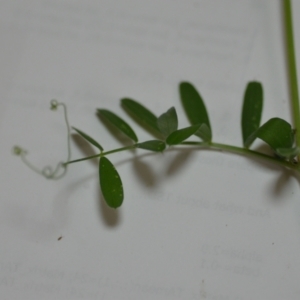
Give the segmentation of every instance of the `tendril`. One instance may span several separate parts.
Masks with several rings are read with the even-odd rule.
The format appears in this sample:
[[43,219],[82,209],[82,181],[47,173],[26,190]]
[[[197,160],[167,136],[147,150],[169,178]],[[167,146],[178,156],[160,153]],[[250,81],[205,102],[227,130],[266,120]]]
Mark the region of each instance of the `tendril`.
[[[48,179],[59,179],[63,177],[66,173],[67,169],[67,165],[62,161],[58,162],[54,168],[51,166],[46,166],[41,169],[32,164],[27,158],[28,151],[19,146],[13,146],[13,153],[21,158],[24,164],[32,170],[42,176]],[[67,114],[67,108],[65,104],[61,103],[54,99],[50,103],[50,110],[56,111],[60,105],[63,107],[64,114],[64,118],[67,130],[67,157],[66,162],[70,161],[71,157],[71,139],[70,128],[68,119]]]

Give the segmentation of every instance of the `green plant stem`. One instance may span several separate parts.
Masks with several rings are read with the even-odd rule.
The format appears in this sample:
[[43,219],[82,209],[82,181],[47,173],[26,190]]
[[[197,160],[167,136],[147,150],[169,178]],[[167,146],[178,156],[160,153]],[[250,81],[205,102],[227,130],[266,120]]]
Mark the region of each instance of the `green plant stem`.
[[[284,4],[285,31],[286,35],[286,45],[288,68],[289,74],[290,92],[292,108],[293,120],[296,131],[295,135],[296,146],[300,148],[300,117],[299,96],[298,87],[297,72],[295,50],[294,43],[293,30],[292,13],[291,0],[284,0],[283,4]],[[298,156],[298,160],[300,160],[300,156]]]
[[136,148],[136,144],[125,147],[117,148],[118,149],[111,150],[94,155],[86,157],[79,159],[74,160],[65,162],[63,165],[65,166],[70,164],[78,162],[92,159],[97,158],[108,155],[113,153],[120,152]]
[[120,148],[119,148],[112,150],[104,152],[102,152],[100,156],[103,156],[114,153],[128,150],[133,149],[137,148],[136,147],[136,144],[134,144],[129,146],[128,146]]
[[101,154],[98,154],[94,155],[78,159],[70,161],[65,162],[63,165],[66,166],[70,164],[83,161],[92,159],[97,158],[98,158],[102,155]]
[[[298,164],[294,164],[285,160],[282,160],[278,158],[262,153],[244,148],[220,143],[215,143],[213,142],[209,143],[205,142],[187,141],[188,142],[183,142],[179,145],[186,145],[198,147],[202,149],[222,151],[233,153],[249,157],[251,157],[275,164],[281,167],[284,167],[300,172],[300,168]],[[71,161],[64,163],[66,165],[95,158],[97,158],[111,154],[136,148],[136,145],[132,145],[125,147],[119,148],[83,158]]]
[[194,142],[190,141],[192,142],[184,142],[180,144],[183,145],[189,145],[198,146],[202,148],[228,152],[237,154],[245,156],[252,157],[281,166],[282,167],[290,168],[291,169],[300,172],[299,165],[283,160],[281,160],[275,157],[262,153],[252,150],[235,146],[225,144],[210,142],[212,143],[200,142]]

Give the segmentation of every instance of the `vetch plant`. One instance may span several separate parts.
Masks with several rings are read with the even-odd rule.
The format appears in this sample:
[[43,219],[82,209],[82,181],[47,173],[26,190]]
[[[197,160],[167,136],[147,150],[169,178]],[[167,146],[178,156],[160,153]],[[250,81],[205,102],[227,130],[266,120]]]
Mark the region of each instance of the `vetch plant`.
[[[204,101],[194,86],[188,82],[180,82],[179,87],[179,92],[183,108],[191,125],[184,128],[179,128],[177,115],[175,107],[171,107],[170,109],[158,116],[137,101],[127,98],[121,99],[121,106],[127,114],[131,118],[144,129],[148,131],[157,138],[140,142],[133,128],[121,117],[106,109],[98,109],[97,113],[131,140],[131,145],[111,150],[105,151],[101,144],[89,135],[74,127],[71,128],[98,150],[98,154],[74,160],[70,160],[71,153],[70,148],[70,135],[71,129],[68,122],[66,109],[65,105],[54,100],[51,103],[51,109],[55,110],[58,106],[62,106],[64,110],[68,139],[68,156],[66,161],[59,163],[55,169],[47,167],[40,171],[26,160],[26,151],[19,147],[15,147],[14,150],[30,168],[49,179],[56,179],[62,177],[70,164],[99,157],[99,183],[104,198],[108,206],[115,208],[122,206],[124,195],[122,181],[118,172],[107,156],[115,153],[132,149],[142,149],[154,152],[164,152],[170,147],[186,145],[200,149],[225,151],[269,162],[300,173],[299,157],[300,153],[300,111],[293,37],[291,5],[290,0],[283,0],[283,8],[285,16],[286,42],[290,81],[291,99],[294,122],[294,128],[286,121],[278,117],[272,118],[261,125],[261,118],[263,106],[263,88],[261,83],[255,81],[247,83],[243,101],[241,117],[241,126],[243,146],[239,147],[213,141],[212,128]],[[273,156],[249,148],[257,138],[265,142],[272,149]],[[190,136],[196,136],[197,140],[190,141]]]

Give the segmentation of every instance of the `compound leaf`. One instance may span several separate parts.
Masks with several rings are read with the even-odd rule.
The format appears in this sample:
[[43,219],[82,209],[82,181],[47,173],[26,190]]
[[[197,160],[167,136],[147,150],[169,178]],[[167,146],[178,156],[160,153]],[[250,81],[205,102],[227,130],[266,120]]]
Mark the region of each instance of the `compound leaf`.
[[260,124],[261,117],[263,105],[263,89],[261,83],[257,82],[249,82],[246,88],[245,92],[243,105],[242,112],[242,118],[241,122],[242,128],[242,132],[244,147],[249,136],[259,128]]
[[165,150],[166,146],[165,142],[158,140],[151,140],[149,141],[148,141],[136,144],[136,147],[139,148],[156,152],[161,152]]
[[177,130],[172,133],[167,137],[166,141],[168,145],[174,145],[178,144],[182,142],[188,138],[192,135],[195,134],[200,127],[201,125],[197,124],[199,125],[194,125],[181,129]]
[[123,201],[124,195],[122,182],[120,177],[117,171],[114,166],[105,156],[100,158],[99,167],[99,175],[100,187],[104,198],[108,206],[114,208],[120,207]]
[[174,107],[171,107],[168,111],[159,116],[157,122],[158,127],[161,133],[166,137],[176,130],[177,130],[178,126],[178,120],[176,111]]
[[105,117],[106,119],[107,120],[116,127],[123,133],[131,139],[136,142],[138,141],[138,139],[135,133],[131,127],[122,119],[118,116],[112,112],[108,110],[104,109],[99,109],[97,110],[100,115]]
[[292,148],[294,140],[294,134],[292,128],[290,124],[284,120],[279,118],[272,118],[264,124],[249,136],[245,143],[245,147],[249,147],[256,138],[259,138],[265,142],[274,150],[282,148]]
[[192,125],[201,124],[206,124],[211,133],[207,136],[204,135],[199,132],[194,133],[205,141],[210,141],[212,138],[212,132],[208,115],[204,102],[202,98],[193,85],[187,82],[183,82],[179,84],[179,88],[181,99],[184,109],[189,120]]
[[96,141],[88,135],[80,130],[75,128],[76,127],[72,127],[74,130],[86,140],[96,147],[101,151],[103,151],[103,147]]

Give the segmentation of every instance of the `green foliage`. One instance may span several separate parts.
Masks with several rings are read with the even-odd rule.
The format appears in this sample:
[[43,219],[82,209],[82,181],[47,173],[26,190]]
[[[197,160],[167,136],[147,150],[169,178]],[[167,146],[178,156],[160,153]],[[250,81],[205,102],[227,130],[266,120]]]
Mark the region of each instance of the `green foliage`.
[[121,105],[124,109],[129,115],[131,117],[141,126],[152,133],[160,134],[160,131],[157,124],[157,118],[152,112],[136,101],[135,101],[131,99],[125,98],[121,100]]
[[276,151],[276,149],[281,148],[288,148],[286,149],[292,148],[294,141],[294,136],[292,128],[290,124],[284,120],[277,118],[272,118],[251,134],[245,142],[245,146],[247,147],[257,138],[259,138],[268,144],[272,149]]
[[166,141],[168,145],[175,145],[179,144],[184,141],[192,135],[195,134],[200,127],[200,125],[194,125],[181,129],[177,130],[173,132],[167,137]]
[[244,101],[242,111],[242,133],[244,146],[248,147],[250,146],[249,141],[247,144],[246,142],[251,135],[259,128],[260,124],[261,117],[263,105],[263,91],[261,83],[257,82],[249,82],[246,89],[244,97]]
[[96,147],[101,151],[103,151],[103,147],[96,141],[88,135],[80,130],[75,128],[76,127],[72,127],[77,133],[90,143]]
[[[294,145],[294,131],[289,123],[279,118],[273,118],[260,126],[263,102],[262,91],[262,85],[258,82],[249,82],[245,91],[241,118],[243,142],[243,147],[238,147],[212,142],[212,132],[205,105],[203,100],[192,84],[186,82],[182,82],[179,87],[183,107],[192,125],[184,128],[178,129],[178,120],[176,109],[172,107],[158,117],[138,102],[130,99],[122,99],[121,103],[126,112],[145,129],[155,133],[160,139],[148,140],[138,143],[138,139],[134,131],[128,124],[128,123],[111,111],[104,109],[98,109],[98,114],[104,118],[133,141],[132,145],[103,152],[103,147],[96,141],[88,135],[75,127],[72,128],[87,141],[100,150],[99,154],[71,161],[69,159],[63,166],[73,163],[94,158],[100,158],[99,163],[99,179],[101,191],[106,202],[109,207],[116,208],[122,205],[124,196],[122,182],[119,174],[107,156],[114,153],[131,149],[137,149],[146,150],[154,152],[162,152],[166,150],[166,146],[186,145],[232,152],[270,161],[282,166],[290,168],[300,172],[300,169],[295,158],[300,152],[299,147]],[[274,156],[268,156],[262,153],[248,149],[256,138],[258,138],[267,143],[274,153]],[[16,147],[13,152],[20,156],[27,165],[36,170],[31,164],[26,161],[25,156],[27,152],[20,147]],[[41,173],[48,178],[55,178],[57,171],[49,172],[47,167],[47,172],[43,171]],[[203,141],[187,141],[193,134],[202,137]]]
[[192,84],[187,82],[182,82],[179,86],[180,95],[182,104],[187,116],[189,120],[192,125],[206,124],[205,131],[201,130],[197,131],[195,134],[205,141],[211,141],[212,137],[212,133],[209,119],[208,115],[203,99]]
[[168,111],[164,113],[158,118],[157,123],[159,129],[165,138],[169,136],[172,132],[176,131],[178,127],[178,120],[176,111],[174,107],[171,107]]
[[294,147],[290,148],[278,148],[275,150],[278,155],[283,158],[292,159],[297,156],[300,152],[300,148],[298,147]]
[[120,207],[123,202],[124,195],[122,182],[120,177],[117,171],[113,165],[106,157],[102,156],[99,163],[99,177],[101,190],[104,198],[106,202],[109,207],[116,208]]
[[202,138],[204,142],[210,142],[212,138],[212,135],[211,130],[204,122],[197,131],[198,136]]
[[[108,205],[115,208],[121,205],[123,200],[123,189],[121,180],[119,175],[112,164],[105,156],[109,154],[135,148],[157,152],[161,152],[165,150],[167,145],[172,146],[181,144],[210,147],[214,149],[225,150],[266,159],[266,155],[248,149],[255,139],[258,138],[267,143],[277,156],[267,158],[286,167],[295,168],[292,162],[293,158],[300,153],[299,147],[294,147],[294,135],[291,125],[287,122],[279,118],[273,118],[260,126],[263,104],[263,89],[261,83],[257,82],[249,82],[246,87],[242,109],[241,125],[244,147],[240,148],[236,147],[212,142],[212,132],[208,115],[204,102],[202,98],[193,85],[187,82],[182,82],[179,86],[180,95],[183,108],[189,120],[192,125],[186,128],[178,129],[178,120],[176,109],[172,107],[158,117],[153,113],[138,102],[131,99],[122,99],[121,104],[130,117],[137,121],[144,129],[156,134],[161,138],[159,139],[137,143],[138,139],[134,131],[125,121],[115,114],[105,109],[98,109],[98,113],[105,118],[136,143],[131,146],[105,152],[101,152],[99,166],[100,186],[104,197]],[[102,151],[103,149],[95,140],[79,130],[75,129],[78,133],[91,143]],[[203,142],[186,141],[192,134],[202,138]]]
[[161,152],[165,150],[166,146],[165,142],[158,140],[150,140],[145,142],[136,144],[137,149],[138,148],[147,150],[155,152]]
[[127,136],[131,139],[136,142],[138,142],[138,139],[135,133],[131,127],[122,119],[115,114],[113,113],[108,110],[103,109],[99,109],[97,110],[100,115],[105,117],[108,121],[116,127]]
[[[263,89],[260,82],[249,82],[245,91],[241,119],[241,124],[243,143],[243,147],[239,147],[218,143],[212,141],[212,131],[206,107],[202,98],[194,86],[188,82],[180,82],[179,91],[182,105],[191,126],[178,130],[178,119],[174,106],[157,118],[155,114],[138,102],[127,98],[121,99],[121,105],[132,119],[159,139],[137,143],[138,139],[134,131],[125,121],[115,114],[105,109],[99,109],[98,113],[117,128],[134,142],[131,146],[116,149],[104,152],[102,146],[87,134],[73,127],[75,131],[91,144],[100,150],[100,154],[70,161],[70,129],[65,105],[54,100],[51,101],[51,110],[57,110],[58,106],[63,106],[68,135],[68,155],[67,162],[58,164],[54,170],[47,166],[41,170],[32,165],[26,158],[27,151],[18,146],[14,147],[14,153],[19,156],[28,167],[47,178],[56,179],[64,175],[68,164],[99,157],[99,179],[101,191],[108,206],[115,208],[119,207],[123,203],[124,193],[121,179],[116,169],[106,156],[118,152],[137,148],[160,153],[166,149],[166,144],[170,146],[179,145],[194,146],[203,148],[230,152],[251,157],[281,166],[300,173],[300,110],[296,70],[296,61],[294,47],[292,24],[292,13],[290,0],[283,0],[283,6],[285,21],[286,36],[292,106],[292,110],[294,117],[295,129],[293,130],[290,124],[284,120],[277,117],[269,120],[260,127],[263,105]],[[274,152],[274,156],[248,149],[257,137],[269,145]],[[192,134],[199,137],[204,141],[186,141]],[[59,174],[61,167],[64,171]]]

